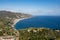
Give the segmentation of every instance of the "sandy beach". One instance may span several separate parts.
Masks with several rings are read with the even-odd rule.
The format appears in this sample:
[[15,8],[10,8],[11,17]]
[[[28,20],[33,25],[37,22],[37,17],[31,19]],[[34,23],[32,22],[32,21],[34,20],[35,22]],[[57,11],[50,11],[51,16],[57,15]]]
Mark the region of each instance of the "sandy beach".
[[18,19],[14,19],[12,27],[14,27],[15,24],[21,20],[28,19],[26,18],[22,18]]

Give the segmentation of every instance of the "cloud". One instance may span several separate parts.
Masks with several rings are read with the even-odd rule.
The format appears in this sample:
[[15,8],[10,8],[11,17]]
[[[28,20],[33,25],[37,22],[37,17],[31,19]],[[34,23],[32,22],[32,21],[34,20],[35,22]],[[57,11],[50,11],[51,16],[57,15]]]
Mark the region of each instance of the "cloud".
[[55,9],[34,9],[28,8],[30,9],[26,8],[28,9],[20,9],[19,12],[28,13],[35,15],[60,15],[60,10],[58,9],[53,10]]
[[29,14],[36,15],[59,15],[60,17],[60,9],[50,9],[38,8],[21,8],[17,9],[16,10],[14,9],[7,9],[5,10],[16,12],[20,12]]

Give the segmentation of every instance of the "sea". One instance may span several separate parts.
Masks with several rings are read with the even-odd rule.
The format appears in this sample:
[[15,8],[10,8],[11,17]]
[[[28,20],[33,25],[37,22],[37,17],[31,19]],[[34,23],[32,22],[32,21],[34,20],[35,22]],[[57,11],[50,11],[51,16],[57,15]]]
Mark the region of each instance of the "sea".
[[22,20],[21,20],[14,25],[17,30],[22,29],[29,28],[33,27],[31,28],[39,28],[43,27],[44,28],[55,29],[60,30],[60,16],[33,16],[33,17]]

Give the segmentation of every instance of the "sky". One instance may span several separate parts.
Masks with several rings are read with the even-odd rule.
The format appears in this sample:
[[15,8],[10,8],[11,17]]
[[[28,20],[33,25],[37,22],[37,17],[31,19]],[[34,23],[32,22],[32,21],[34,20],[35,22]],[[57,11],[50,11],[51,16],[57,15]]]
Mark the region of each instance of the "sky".
[[60,0],[0,0],[0,10],[3,10],[15,12],[19,12],[28,14],[37,15],[46,15],[50,16],[48,15],[55,16],[60,16]]

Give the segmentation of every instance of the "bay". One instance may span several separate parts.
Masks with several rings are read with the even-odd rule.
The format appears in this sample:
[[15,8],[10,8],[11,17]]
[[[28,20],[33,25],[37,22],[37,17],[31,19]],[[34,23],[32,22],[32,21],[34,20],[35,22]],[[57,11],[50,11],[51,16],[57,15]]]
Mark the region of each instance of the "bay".
[[20,21],[16,23],[15,27],[17,30],[22,29],[33,27],[34,28],[42,28],[40,27],[46,28],[55,29],[59,29],[60,31],[60,16],[34,16],[34,17],[22,20],[20,20]]

